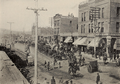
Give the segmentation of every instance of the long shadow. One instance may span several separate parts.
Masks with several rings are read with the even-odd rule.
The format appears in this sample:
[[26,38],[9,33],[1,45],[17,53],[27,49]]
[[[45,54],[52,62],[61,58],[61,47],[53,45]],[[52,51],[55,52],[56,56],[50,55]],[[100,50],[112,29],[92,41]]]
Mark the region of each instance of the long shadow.
[[18,68],[25,68],[27,66],[26,61],[22,60],[17,54],[14,53],[16,52],[9,49],[6,49],[5,51],[8,56],[16,66]]

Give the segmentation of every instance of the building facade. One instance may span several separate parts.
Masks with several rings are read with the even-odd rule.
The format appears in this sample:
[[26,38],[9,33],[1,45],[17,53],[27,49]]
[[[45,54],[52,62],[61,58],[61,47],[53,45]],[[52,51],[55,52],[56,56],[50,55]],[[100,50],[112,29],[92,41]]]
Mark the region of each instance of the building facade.
[[[120,40],[119,42],[120,36],[120,25],[119,27],[120,21],[120,0],[87,0],[86,2],[82,3],[79,4],[78,17],[78,32],[80,37],[89,38],[92,40],[88,40],[87,46],[91,46],[94,47],[94,53],[96,50],[95,46],[96,47],[98,47],[102,49],[105,49],[105,51],[109,57],[110,55],[110,54],[114,53],[114,50],[120,50]],[[97,12],[92,15],[94,16],[91,16],[91,10],[93,10],[93,8],[100,9],[95,11]],[[91,18],[95,18],[93,17],[96,16],[99,18],[93,19],[91,21]],[[92,41],[94,38],[94,42]],[[96,43],[98,43],[97,46],[96,45]]]
[[78,19],[76,16],[75,18],[73,14],[69,14],[68,16],[62,16],[61,14],[57,14],[53,17],[54,21],[54,34],[55,38],[59,41],[57,42],[64,41],[67,37],[71,37],[71,36],[75,38],[77,38],[78,34]]

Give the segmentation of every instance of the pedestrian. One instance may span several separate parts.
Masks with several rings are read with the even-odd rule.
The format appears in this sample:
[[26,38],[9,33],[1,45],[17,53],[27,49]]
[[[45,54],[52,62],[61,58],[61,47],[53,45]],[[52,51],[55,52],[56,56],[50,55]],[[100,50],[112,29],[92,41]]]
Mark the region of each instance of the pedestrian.
[[48,66],[47,67],[49,72],[50,68],[50,62],[48,62]]
[[55,57],[54,58],[54,67],[57,61]]
[[51,84],[56,84],[56,82],[54,78],[54,75],[51,80]]
[[106,59],[107,61],[107,56],[104,56],[103,58],[104,64],[107,64]]
[[73,81],[71,79],[70,84],[73,84]]
[[62,76],[60,80],[59,79],[59,84],[63,84],[63,81]]
[[96,84],[98,84],[100,81],[100,77],[99,73],[97,73],[96,82]]
[[46,77],[42,84],[47,84],[47,79]]
[[81,62],[82,60],[80,56],[79,63],[80,67],[81,66]]
[[69,84],[68,80],[67,82],[66,80],[65,84]]
[[117,60],[119,58],[119,54],[117,54]]
[[85,63],[85,58],[83,56],[83,66]]
[[61,68],[61,62],[59,62],[59,68]]
[[46,69],[47,62],[45,61],[44,65]]
[[116,51],[114,51],[114,60],[116,60]]

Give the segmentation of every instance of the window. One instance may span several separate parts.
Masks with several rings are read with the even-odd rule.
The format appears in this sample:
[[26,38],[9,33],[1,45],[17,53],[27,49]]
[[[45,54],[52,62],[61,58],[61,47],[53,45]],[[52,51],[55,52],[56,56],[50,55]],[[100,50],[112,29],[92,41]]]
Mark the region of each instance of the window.
[[57,34],[59,34],[59,28],[57,28]]
[[59,26],[59,19],[57,22],[57,26]]
[[85,32],[85,25],[84,23],[83,32],[84,34]]
[[116,32],[119,32],[119,22],[116,22]]
[[88,31],[90,34],[90,23],[88,26]]
[[81,21],[83,21],[83,12],[81,16]]
[[91,33],[93,33],[93,26],[91,29]]
[[120,14],[120,7],[117,7],[117,18]]
[[102,22],[101,25],[101,32],[104,32],[104,22]]
[[86,12],[84,12],[84,21],[86,21]]
[[100,22],[98,22],[98,32],[100,28]]
[[91,25],[91,33],[93,33],[93,22]]
[[93,18],[91,12],[93,11],[89,11],[89,20],[92,20]]
[[78,23],[77,25],[77,31],[78,29]]
[[104,18],[104,8],[102,8],[102,18]]
[[83,31],[83,25],[81,25],[81,34]]

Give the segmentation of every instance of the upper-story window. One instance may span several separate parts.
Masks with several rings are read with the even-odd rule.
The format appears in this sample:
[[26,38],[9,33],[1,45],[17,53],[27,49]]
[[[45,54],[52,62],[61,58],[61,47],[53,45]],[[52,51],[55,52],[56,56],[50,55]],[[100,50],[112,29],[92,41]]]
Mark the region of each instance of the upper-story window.
[[88,31],[90,34],[90,23],[88,26]]
[[85,32],[85,23],[83,29],[84,27],[83,32],[84,34]]
[[59,19],[57,22],[57,26],[59,26]]
[[100,28],[100,22],[98,22],[98,31]]
[[81,15],[81,21],[83,21],[83,12]]
[[77,25],[77,31],[78,29],[78,23]]
[[117,7],[117,17],[120,16],[120,7]]
[[56,20],[54,23],[54,26],[56,26]]
[[83,25],[81,25],[81,33],[83,33]]
[[116,32],[119,32],[119,22],[116,22]]
[[104,18],[104,8],[102,8],[102,18]]
[[59,28],[57,28],[57,34],[59,34]]
[[86,21],[86,12],[84,12],[84,21]]
[[93,22],[91,25],[91,33],[93,33]]
[[102,22],[101,25],[101,32],[104,32],[104,22]]

